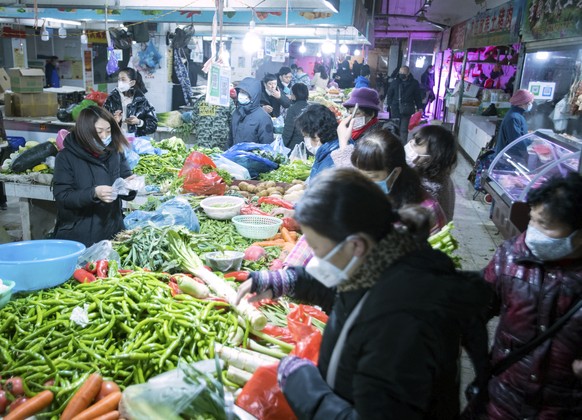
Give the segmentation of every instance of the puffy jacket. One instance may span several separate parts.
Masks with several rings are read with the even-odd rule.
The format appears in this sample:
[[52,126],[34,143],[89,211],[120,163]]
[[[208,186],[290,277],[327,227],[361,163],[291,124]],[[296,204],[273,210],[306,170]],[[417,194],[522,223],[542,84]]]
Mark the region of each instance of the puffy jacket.
[[[524,116],[525,110],[520,107],[512,106],[505,116],[500,126],[495,148],[495,153],[497,154],[513,141],[527,133],[527,123]],[[519,152],[524,162],[527,153],[525,146],[520,144],[516,147],[520,147]]]
[[423,109],[422,98],[422,93],[418,81],[413,78],[410,74],[408,78],[405,82],[399,78],[395,79],[389,86],[386,98],[386,103],[390,110],[390,116],[393,118],[400,118],[401,114],[400,109],[400,103],[413,105],[418,109]]
[[313,164],[312,168],[310,172],[309,180],[311,181],[322,171],[334,167],[334,162],[331,153],[335,150],[339,149],[339,139],[334,139],[336,140],[329,141],[321,145],[317,150],[315,156],[315,160]]
[[304,139],[302,132],[296,126],[295,122],[297,118],[303,111],[308,105],[307,101],[301,100],[303,101],[296,101],[288,110],[285,118],[284,127],[282,135],[283,141],[286,147],[293,149],[295,145],[300,144]]
[[243,142],[254,142],[264,144],[271,144],[274,140],[273,127],[272,118],[260,107],[261,93],[261,82],[251,77],[247,77],[240,82],[236,89],[238,93],[241,89],[248,93],[251,99],[250,103],[245,105],[238,104],[237,108],[233,113],[231,125],[231,144],[235,144]]
[[370,86],[370,80],[366,77],[359,75],[355,80],[355,88],[369,88]]
[[306,366],[298,369],[289,376],[282,392],[299,419],[378,419],[413,420],[428,419],[449,420],[457,418],[459,410],[458,364],[461,326],[463,320],[476,316],[487,304],[489,297],[485,284],[457,275],[450,259],[440,252],[428,248],[413,252],[401,258],[382,272],[377,283],[372,287],[361,312],[349,332],[339,362],[334,390],[325,381],[332,353],[344,323],[366,290],[362,289],[336,294],[307,275],[302,268],[296,268],[298,278],[293,297],[300,300],[318,304],[325,310],[333,305],[322,339],[317,367]]
[[265,87],[261,81],[262,90],[261,99],[261,105],[270,105],[273,109],[270,115],[276,118],[281,115],[281,108],[289,108],[291,105],[291,101],[287,95],[283,91],[283,85],[279,83],[278,87],[281,94],[280,98],[276,98],[268,94]]
[[[128,125],[128,133],[135,133],[136,137],[150,135],[156,132],[158,124],[154,107],[150,105],[150,104],[141,91],[136,90],[132,101],[127,105],[126,114],[123,118],[127,118],[134,115],[145,123],[140,127],[136,125]],[[116,87],[105,101],[103,107],[113,114],[114,112],[122,109],[121,94]]]
[[88,246],[105,239],[110,239],[124,228],[121,199],[130,200],[135,199],[136,191],[127,196],[120,196],[111,203],[105,203],[94,197],[95,187],[101,185],[112,185],[117,178],[125,178],[133,174],[123,154],[113,151],[108,151],[100,157],[95,157],[79,145],[74,138],[74,133],[70,133],[64,140],[65,148],[56,155],[53,183],[53,192],[57,206],[57,221],[55,229],[55,238],[73,240],[81,242]]
[[[490,283],[496,295],[492,315],[499,315],[499,322],[492,349],[491,361],[494,365],[513,350],[526,343],[549,327],[582,298],[582,259],[556,262],[542,262],[534,257],[526,245],[525,233],[501,244],[484,272],[485,280]],[[572,370],[572,361],[582,358],[582,310],[578,310],[557,333],[489,382],[490,401],[487,409],[489,419],[582,419],[582,379],[575,376]]]

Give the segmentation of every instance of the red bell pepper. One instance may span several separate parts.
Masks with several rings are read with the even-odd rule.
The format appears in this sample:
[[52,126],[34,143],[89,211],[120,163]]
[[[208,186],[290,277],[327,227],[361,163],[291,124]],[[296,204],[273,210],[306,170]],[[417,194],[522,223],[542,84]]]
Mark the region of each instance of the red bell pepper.
[[89,272],[93,274],[97,273],[96,272],[96,264],[94,261],[90,261],[92,262],[88,262],[85,266],[84,269]]
[[226,278],[232,278],[237,281],[246,281],[249,277],[249,272],[247,271],[233,271],[235,272],[231,272],[224,274],[225,279]]
[[259,204],[266,203],[264,204],[269,204],[273,205],[287,209],[292,209],[294,208],[294,204],[280,198],[276,197],[264,196],[266,197],[260,197],[258,201]]
[[289,217],[284,217],[282,220],[282,227],[283,227],[290,231],[300,231],[300,227],[298,223],[293,218]]
[[96,264],[96,271],[95,273],[97,278],[104,278],[108,277],[108,272],[109,264],[108,260],[97,260],[95,264]]
[[75,270],[73,276],[78,282],[83,283],[89,283],[95,281],[96,279],[94,275],[88,271],[82,268],[80,268]]

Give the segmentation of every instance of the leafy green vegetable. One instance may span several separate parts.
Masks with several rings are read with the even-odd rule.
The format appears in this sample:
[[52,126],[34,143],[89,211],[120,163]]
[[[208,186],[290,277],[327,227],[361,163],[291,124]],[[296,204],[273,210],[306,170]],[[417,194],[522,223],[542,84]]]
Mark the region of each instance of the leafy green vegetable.
[[306,163],[300,160],[296,160],[289,163],[280,165],[279,168],[273,171],[260,174],[259,177],[260,180],[282,182],[290,183],[294,180],[305,180],[309,177],[314,160],[310,160]]
[[180,127],[184,123],[182,119],[181,113],[178,111],[170,111],[166,112],[162,112],[156,114],[158,121],[158,125],[163,126],[174,128]]

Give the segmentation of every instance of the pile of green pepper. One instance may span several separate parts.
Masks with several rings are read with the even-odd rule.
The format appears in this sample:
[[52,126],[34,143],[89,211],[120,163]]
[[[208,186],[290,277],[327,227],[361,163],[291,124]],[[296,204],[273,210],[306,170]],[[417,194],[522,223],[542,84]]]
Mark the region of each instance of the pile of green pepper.
[[[73,393],[91,372],[100,372],[103,377],[113,380],[122,387],[145,382],[152,377],[175,368],[179,360],[191,362],[214,357],[214,342],[238,346],[246,333],[227,303],[219,300],[198,300],[184,293],[172,298],[169,286],[160,280],[161,274],[139,271],[120,278],[113,278],[82,284],[70,281],[59,287],[15,298],[0,310],[0,371],[1,377],[22,376],[30,396],[46,388],[56,393],[52,411],[38,416],[51,418],[62,411]],[[90,323],[84,327],[71,320],[73,309],[85,306]],[[42,385],[53,379],[54,385]]]

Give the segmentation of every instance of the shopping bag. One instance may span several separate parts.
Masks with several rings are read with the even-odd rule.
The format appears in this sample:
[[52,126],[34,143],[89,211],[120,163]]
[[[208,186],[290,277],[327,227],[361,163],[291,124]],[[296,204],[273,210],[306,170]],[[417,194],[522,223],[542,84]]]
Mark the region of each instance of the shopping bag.
[[291,161],[298,160],[305,162],[307,161],[307,151],[304,143],[302,142],[300,143],[295,145],[289,156],[289,160]]
[[282,135],[278,134],[275,135],[275,139],[271,144],[271,146],[275,152],[281,154],[285,156],[289,156],[291,149],[287,148],[284,143],[282,137]]
[[199,195],[224,195],[226,189],[226,185],[221,177],[217,172],[212,169],[217,167],[212,160],[207,156],[199,152],[194,151],[188,156],[178,176],[184,179],[183,190],[189,192]]
[[268,172],[278,168],[279,164],[273,160],[277,154],[271,146],[270,144],[263,144],[248,142],[238,143],[225,151],[222,156],[246,168],[249,172],[252,179],[257,178],[261,173]]
[[240,180],[249,180],[250,176],[249,171],[244,167],[228,159],[221,155],[213,155],[213,160],[217,167],[221,169],[225,170],[230,173],[233,179]]
[[409,122],[408,129],[410,131],[414,129],[415,127],[419,125],[422,119],[422,111],[418,111],[412,115]]

